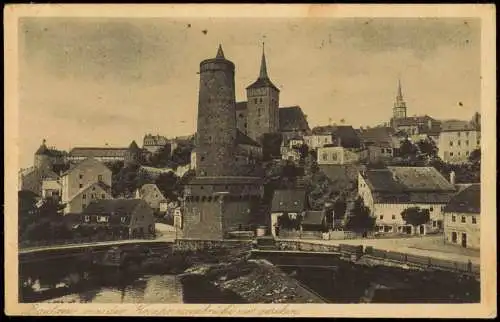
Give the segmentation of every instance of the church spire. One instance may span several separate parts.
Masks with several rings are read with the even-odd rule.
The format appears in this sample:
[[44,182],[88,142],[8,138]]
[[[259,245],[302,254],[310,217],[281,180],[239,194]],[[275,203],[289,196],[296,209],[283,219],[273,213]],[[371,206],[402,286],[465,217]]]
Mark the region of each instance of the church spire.
[[219,44],[219,46],[216,57],[218,59],[225,59],[221,44]]
[[402,118],[406,118],[407,110],[406,103],[403,98],[401,82],[400,78],[398,78],[398,85],[397,94],[393,110],[393,117],[397,119]]
[[397,99],[401,101],[403,100],[402,90],[400,78],[398,78],[398,88]]
[[261,63],[259,79],[268,79],[267,68],[265,54],[265,45],[263,41],[262,46],[263,44],[262,51],[262,56]]

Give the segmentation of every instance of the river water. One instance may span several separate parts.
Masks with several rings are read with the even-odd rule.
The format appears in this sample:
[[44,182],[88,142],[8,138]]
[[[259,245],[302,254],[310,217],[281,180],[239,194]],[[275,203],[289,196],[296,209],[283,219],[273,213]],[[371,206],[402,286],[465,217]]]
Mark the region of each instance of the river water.
[[[238,295],[227,290],[222,291],[204,278],[197,277],[181,278],[172,271],[163,267],[152,269],[141,269],[134,271],[109,271],[69,259],[64,260],[41,262],[34,264],[20,264],[20,302],[65,303],[145,303],[149,304],[186,303],[225,303],[230,304],[245,303]],[[479,281],[446,272],[414,272],[388,267],[366,267],[338,260],[333,268],[281,268],[287,273],[331,303],[358,303],[362,302],[383,303],[478,303],[480,299],[480,286]],[[280,264],[279,260],[274,258],[275,264]]]
[[183,303],[183,289],[182,284],[178,277],[174,275],[143,275],[135,278],[125,283],[114,285],[99,287],[98,286],[92,287],[65,295],[41,301],[45,303],[150,303]]

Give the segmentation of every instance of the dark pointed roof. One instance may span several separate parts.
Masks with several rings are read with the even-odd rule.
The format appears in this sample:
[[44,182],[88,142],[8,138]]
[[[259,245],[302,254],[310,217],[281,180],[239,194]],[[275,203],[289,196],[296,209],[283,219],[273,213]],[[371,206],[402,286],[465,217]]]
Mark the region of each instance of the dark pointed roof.
[[263,49],[261,61],[260,71],[258,79],[253,83],[247,87],[247,89],[252,88],[272,87],[273,88],[279,92],[279,90],[271,81],[268,76],[267,71],[267,67],[264,49],[263,45]]
[[217,59],[225,59],[224,52],[223,52],[221,44],[219,44],[219,46],[216,56]]
[[138,150],[139,148],[139,147],[135,141],[134,139],[129,146],[129,149],[132,150]]
[[398,79],[398,87],[397,94],[396,98],[395,107],[406,107],[406,104],[404,100],[402,92],[402,88],[400,79]]
[[50,152],[46,145],[46,140],[44,139],[42,143],[38,149],[35,154],[38,155],[49,155],[50,153]]

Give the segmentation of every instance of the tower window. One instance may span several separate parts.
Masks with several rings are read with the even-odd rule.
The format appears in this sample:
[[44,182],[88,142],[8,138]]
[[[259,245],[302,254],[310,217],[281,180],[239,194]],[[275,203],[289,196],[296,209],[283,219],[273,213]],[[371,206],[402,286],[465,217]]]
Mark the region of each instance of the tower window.
[[263,99],[261,97],[259,100],[260,103],[263,103]]
[[254,100],[255,105],[256,103],[257,105],[258,100],[256,97]]

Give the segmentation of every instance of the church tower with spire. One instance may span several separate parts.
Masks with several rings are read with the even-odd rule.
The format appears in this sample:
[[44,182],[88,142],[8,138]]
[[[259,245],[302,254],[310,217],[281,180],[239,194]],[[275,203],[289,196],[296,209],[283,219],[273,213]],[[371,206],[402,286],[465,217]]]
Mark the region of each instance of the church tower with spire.
[[402,93],[401,81],[399,79],[398,82],[398,90],[395,103],[394,102],[393,113],[393,119],[397,119],[406,118],[407,116],[407,108],[406,103],[404,100]]
[[264,44],[263,45],[263,49],[259,76],[257,80],[246,88],[247,92],[247,106],[248,114],[247,118],[248,128],[248,136],[253,139],[259,142],[263,134],[270,133],[275,133],[279,131],[279,90],[271,81],[268,75],[265,55]]

